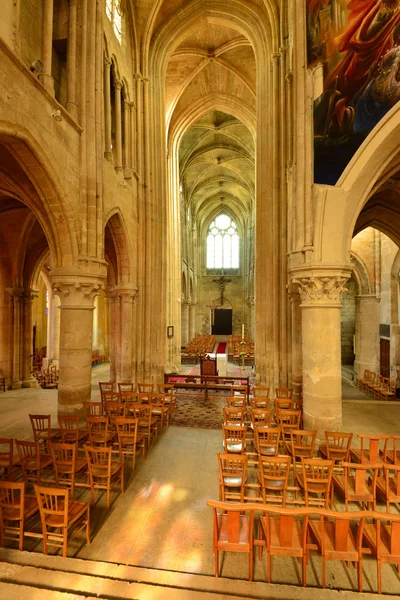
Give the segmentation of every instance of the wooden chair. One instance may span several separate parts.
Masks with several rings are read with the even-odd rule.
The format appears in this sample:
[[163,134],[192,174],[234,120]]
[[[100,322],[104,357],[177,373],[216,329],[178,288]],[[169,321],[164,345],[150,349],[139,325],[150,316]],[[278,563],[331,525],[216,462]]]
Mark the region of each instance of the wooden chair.
[[89,480],[91,492],[91,504],[94,504],[94,489],[106,490],[107,496],[106,504],[108,510],[110,506],[111,482],[115,480],[119,481],[121,486],[121,492],[124,493],[124,463],[122,457],[117,460],[112,460],[111,447],[95,447],[85,445],[84,448],[89,471]]
[[270,403],[270,401],[268,397],[266,397],[256,396],[249,399],[251,409],[255,409],[260,408],[265,409],[269,409]]
[[[311,505],[322,505],[327,509],[330,502],[330,496],[332,480],[333,460],[325,460],[318,458],[310,458],[308,459],[302,458],[302,473],[294,472],[295,481],[305,496],[305,503],[307,507]],[[316,494],[319,498],[313,498],[310,494]]]
[[154,391],[154,384],[152,383],[139,383],[137,384],[138,390],[138,392],[142,394],[152,394]]
[[248,389],[247,385],[232,385],[230,391],[231,398],[232,397],[237,396],[246,398],[246,402],[247,404]]
[[364,382],[363,386],[363,390],[367,393],[372,393],[372,388],[376,385],[377,375],[375,372],[370,371],[368,379]]
[[71,491],[71,498],[74,497],[76,475],[79,473],[83,474],[87,473],[87,460],[78,456],[76,443],[56,443],[52,442],[50,446],[56,477],[56,485],[61,486],[66,485]]
[[391,436],[387,435],[379,435],[357,434],[357,437],[360,438],[361,444],[361,448],[352,448],[350,451],[350,457],[356,462],[366,463],[371,462],[382,462],[382,456],[386,454],[388,442]]
[[88,417],[86,421],[87,423],[89,438],[91,446],[98,445],[105,446],[113,443],[116,437],[116,431],[109,431],[109,419],[106,415],[105,417]]
[[123,457],[128,456],[132,457],[132,472],[135,468],[137,450],[141,450],[143,459],[146,459],[146,435],[138,431],[139,422],[137,418],[120,417],[116,417],[115,422],[117,431],[118,441],[120,453]]
[[296,469],[296,461],[300,461],[304,458],[313,458],[316,434],[316,431],[304,430],[292,430],[290,433],[290,442],[285,442],[285,450],[287,454],[292,456],[293,462],[293,469]]
[[222,424],[223,440],[223,444],[225,453],[232,453],[243,454],[246,449],[246,435],[247,427],[239,425],[226,425]]
[[242,504],[232,504],[208,500],[207,504],[213,509],[213,550],[215,562],[215,576],[219,577],[219,552],[226,551],[245,553],[249,554],[249,580],[253,581],[253,565],[254,543],[253,537],[254,523],[254,510],[246,511]]
[[13,449],[13,438],[0,438],[0,467],[3,471],[3,479],[6,478],[11,482],[13,478],[13,467],[19,463],[19,459],[14,458]]
[[[291,509],[275,509],[273,506],[265,515],[260,517],[260,540],[265,539],[267,550],[267,571],[268,583],[271,583],[271,560],[272,556],[285,556],[296,557],[302,561],[302,574],[303,586],[306,586],[306,577],[307,555],[306,543],[308,523],[308,515],[303,516],[301,510]],[[259,554],[262,555],[262,543]]]
[[61,432],[59,428],[51,428],[51,415],[39,415],[29,414],[30,419],[33,433],[34,441],[38,442],[44,446],[46,451],[48,447],[48,442],[53,439],[61,438]]
[[350,450],[353,433],[335,432],[325,432],[325,437],[326,443],[319,446],[319,453],[322,459],[329,459],[339,463],[343,461],[349,462]]
[[356,387],[357,387],[361,390],[363,390],[363,386],[364,386],[369,377],[369,372],[371,372],[367,369],[364,369],[364,372],[362,377],[356,379]]
[[219,470],[220,500],[225,501],[229,499],[239,500],[240,502],[244,502],[245,488],[247,477],[248,457],[244,455],[226,453],[224,454],[217,454]]
[[158,393],[164,394],[165,396],[164,404],[169,408],[170,418],[171,418],[177,409],[177,405],[176,400],[174,388],[174,383],[162,384],[157,384]]
[[270,387],[253,387],[252,389],[253,397],[255,398],[260,397],[264,399],[267,398],[269,399],[270,393]]
[[61,434],[62,442],[65,443],[74,443],[78,444],[86,440],[89,432],[85,429],[81,429],[80,424],[80,420],[78,416],[59,416],[59,422]]
[[376,495],[383,497],[386,503],[386,510],[389,514],[391,504],[400,504],[400,463],[396,464],[383,464],[384,477],[377,477],[376,484]]
[[288,399],[286,398],[292,399],[293,391],[295,390],[292,388],[282,387],[280,388],[275,388],[275,399],[284,399],[282,398]]
[[382,386],[379,390],[379,400],[395,400],[396,398],[396,389],[397,383],[396,379],[390,379],[388,385],[386,386]]
[[281,409],[278,414],[279,422],[280,430],[281,428],[282,440],[283,442],[290,441],[290,436],[292,431],[299,430],[301,426],[301,419],[302,415],[301,411],[288,409],[283,410]]
[[133,382],[125,382],[121,383],[118,383],[118,390],[120,394],[124,393],[125,392],[133,392],[134,390],[134,386]]
[[[384,463],[400,464],[400,436],[393,435],[390,440],[389,440],[384,452],[381,453],[382,459]],[[390,441],[392,442],[392,448],[389,447]]]
[[279,415],[281,410],[296,410],[295,405],[295,401],[292,399],[288,398],[286,399],[284,398],[274,399],[274,409],[273,407],[276,422],[279,422]]
[[20,552],[23,550],[23,545],[26,522],[31,520],[38,513],[39,509],[36,497],[25,495],[25,482],[20,482],[0,481],[0,545],[4,548],[6,539],[17,540]]
[[273,411],[266,408],[253,408],[250,413],[251,428],[254,430],[259,426],[269,427],[273,426]]
[[379,395],[380,389],[384,389],[383,381],[385,378],[379,374],[377,374],[375,380],[374,384],[371,385],[370,390],[372,397],[372,399],[377,400],[379,400]]
[[152,415],[152,409],[150,405],[145,405],[137,404],[132,407],[133,410],[131,412],[133,417],[138,419],[139,423],[139,432],[144,434],[146,438],[147,442],[147,450],[149,449],[153,438],[158,439],[158,419]]
[[363,533],[363,541],[377,561],[378,594],[382,594],[382,564],[392,564],[397,565],[398,572],[400,572],[400,514],[392,515],[373,512],[370,516],[374,519],[372,523],[365,523]]
[[110,391],[114,391],[115,387],[113,386],[115,386],[114,382],[99,382],[99,385],[101,397],[102,397],[103,393],[103,392]]
[[158,420],[160,424],[160,431],[162,434],[164,425],[164,419],[168,428],[169,424],[169,418],[170,414],[169,407],[165,405],[165,394],[152,394],[150,400],[151,407],[152,411],[152,416]]
[[54,488],[35,485],[35,491],[40,513],[42,525],[43,543],[44,554],[48,554],[48,547],[53,546],[62,549],[63,558],[67,557],[68,537],[69,532],[73,527],[74,531],[73,537],[82,530],[86,530],[87,543],[90,544],[90,506],[88,502],[69,499],[69,489],[62,490]]
[[40,446],[38,442],[16,440],[16,444],[22,470],[24,480],[26,483],[33,482],[39,484],[42,479],[42,472],[47,469],[52,465],[52,459],[51,455],[42,453],[40,451]]
[[108,391],[104,391],[101,398],[102,402],[102,412],[103,416],[105,416],[107,412],[107,411],[106,407],[108,403],[117,403],[121,402],[120,393],[115,391],[110,391],[106,390]]
[[353,463],[343,462],[344,475],[334,475],[332,481],[333,481],[332,490],[332,506],[334,490],[338,491],[345,498],[345,509],[347,512],[349,502],[361,502],[363,509],[365,504],[375,510],[376,506],[376,484],[378,473],[382,466],[382,462],[370,463]]
[[116,417],[126,417],[126,404],[122,402],[105,402],[105,416],[109,418],[109,422],[111,429],[116,430],[115,422]]
[[245,410],[242,408],[238,408],[230,406],[231,407],[223,407],[223,414],[224,424],[228,425],[230,424],[245,425]]
[[246,411],[247,404],[246,397],[244,396],[228,396],[230,397],[226,397],[226,403],[228,407],[232,407],[241,408]]
[[279,452],[281,433],[281,429],[267,426],[256,426],[254,432],[255,436],[254,443],[256,450],[259,455],[269,457],[273,456],[277,456]]
[[326,588],[326,560],[335,560],[346,561],[348,566],[350,562],[357,563],[358,587],[360,593],[362,590],[362,541],[365,518],[360,518],[357,528],[355,537],[351,528],[351,513],[338,513],[328,517],[322,513],[318,519],[309,519],[309,532],[314,540],[322,559],[322,588]]
[[[278,504],[277,499],[281,501],[278,503],[284,507],[286,503],[286,499],[291,460],[289,456],[267,456],[259,455],[258,460],[259,467],[258,476],[258,480],[262,497],[265,504],[270,501],[274,504]],[[281,492],[280,497],[275,494],[268,496],[268,492]]]
[[83,406],[85,414],[85,418],[90,417],[98,417],[103,416],[103,403],[101,402],[83,402]]

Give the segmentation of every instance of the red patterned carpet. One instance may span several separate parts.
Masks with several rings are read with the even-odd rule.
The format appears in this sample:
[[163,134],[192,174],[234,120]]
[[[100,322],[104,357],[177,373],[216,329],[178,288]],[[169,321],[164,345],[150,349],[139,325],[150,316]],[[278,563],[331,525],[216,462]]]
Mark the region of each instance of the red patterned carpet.
[[216,354],[221,354],[225,355],[226,353],[226,343],[224,342],[220,342],[218,345],[217,349]]
[[222,408],[226,406],[225,397],[220,393],[216,396],[209,395],[209,400],[205,402],[204,397],[204,393],[188,392],[185,390],[177,390],[176,395],[177,409],[171,422],[172,425],[199,428],[203,428],[220,429],[223,421]]

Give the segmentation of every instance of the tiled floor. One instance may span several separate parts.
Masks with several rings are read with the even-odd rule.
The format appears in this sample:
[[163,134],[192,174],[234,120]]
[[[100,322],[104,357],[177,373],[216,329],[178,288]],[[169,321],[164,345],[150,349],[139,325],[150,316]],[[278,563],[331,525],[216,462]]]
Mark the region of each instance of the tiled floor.
[[[118,489],[113,492],[111,510],[106,512],[104,494],[98,493],[92,513],[92,544],[84,546],[84,536],[76,538],[70,547],[69,556],[184,572],[206,574],[213,574],[213,559],[211,551],[212,531],[212,514],[206,503],[208,499],[218,499],[218,478],[216,453],[221,450],[221,435],[218,430],[192,429],[181,427],[169,427],[159,438],[158,442],[152,446],[146,460],[139,459],[134,475],[127,470],[127,484],[125,493],[121,494]],[[19,390],[0,394],[0,437],[32,438],[28,413],[51,413],[56,420],[57,404],[57,392],[49,390]],[[349,402],[343,404],[343,429],[354,432],[395,434],[399,432],[400,405]],[[327,585],[335,588],[356,589],[356,570],[347,568],[343,563],[330,561],[327,566]],[[273,582],[301,583],[300,565],[295,559],[273,558]],[[222,565],[222,574],[227,577],[248,578],[247,557],[231,553],[225,556]],[[364,561],[364,591],[376,591],[376,575],[375,562],[367,558]],[[385,566],[383,578],[384,592],[397,592],[400,585],[397,574],[392,567]],[[320,585],[320,559],[313,555],[308,568],[308,585]],[[266,581],[265,561],[255,559],[255,580]],[[93,371],[95,388],[98,380],[104,380],[104,367]],[[41,551],[41,544],[36,542],[31,549]],[[81,497],[88,497],[85,490]]]

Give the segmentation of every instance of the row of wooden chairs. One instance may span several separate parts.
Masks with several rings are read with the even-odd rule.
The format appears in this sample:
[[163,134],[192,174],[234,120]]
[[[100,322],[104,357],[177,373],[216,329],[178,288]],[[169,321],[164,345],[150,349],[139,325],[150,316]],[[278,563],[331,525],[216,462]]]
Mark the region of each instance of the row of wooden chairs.
[[198,354],[202,355],[212,353],[214,350],[216,343],[216,335],[196,335],[193,339],[188,342],[185,347],[184,355],[189,354]]
[[396,389],[397,383],[396,379],[390,379],[370,370],[366,369],[364,371],[363,377],[356,379],[356,387],[368,394],[370,394],[374,400],[396,400]]
[[215,563],[215,575],[219,577],[219,555],[221,551],[241,552],[249,555],[249,579],[253,580],[253,560],[255,548],[258,548],[258,556],[261,560],[265,548],[267,556],[267,581],[271,583],[271,557],[276,556],[296,557],[302,564],[302,582],[305,587],[307,580],[307,568],[311,552],[317,551],[322,559],[321,563],[322,573],[321,579],[322,587],[326,587],[326,561],[331,560],[345,561],[349,567],[351,562],[357,565],[358,590],[362,592],[363,582],[362,562],[365,555],[375,558],[377,565],[378,593],[382,593],[382,564],[394,564],[400,571],[400,553],[399,549],[400,529],[400,514],[390,514],[372,511],[338,512],[326,509],[306,508],[296,509],[273,507],[266,505],[220,502],[209,500],[208,505],[213,509],[213,551]]
[[[87,543],[90,544],[90,503],[79,500],[74,500],[68,489],[61,489],[34,484],[34,496],[26,494],[26,482],[13,482],[0,480],[0,545],[4,546],[6,540],[18,541],[19,550],[23,550],[25,537],[41,538],[43,542],[43,551],[47,555],[49,546],[61,548],[63,557],[67,556],[68,541],[85,528]],[[38,532],[38,524],[40,516],[41,532]],[[69,534],[73,529],[73,535]]]

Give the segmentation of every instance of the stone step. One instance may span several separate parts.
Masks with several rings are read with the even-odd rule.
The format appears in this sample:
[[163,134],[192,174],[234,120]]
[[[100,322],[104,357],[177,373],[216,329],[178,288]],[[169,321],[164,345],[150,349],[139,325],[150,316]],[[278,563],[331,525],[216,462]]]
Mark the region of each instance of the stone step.
[[354,381],[354,371],[352,367],[344,365],[343,364],[341,369],[342,373],[342,379],[348,380],[350,381]]
[[[316,588],[305,588],[287,585],[279,585],[222,578],[124,565],[70,558],[65,559],[59,556],[47,556],[37,553],[0,549],[0,600],[19,600],[25,596],[32,600],[80,600],[100,597],[106,600],[134,599],[139,600],[241,600],[245,599],[282,600],[296,599],[301,600],[375,600],[382,597],[375,594]],[[390,595],[391,600],[400,600],[400,596]]]

